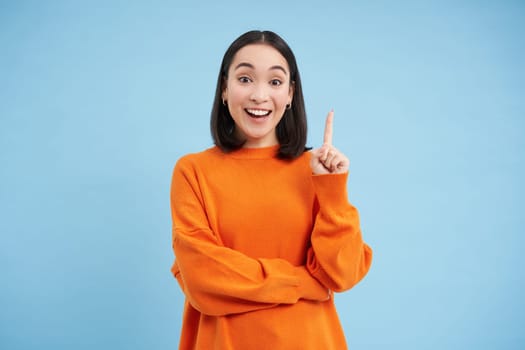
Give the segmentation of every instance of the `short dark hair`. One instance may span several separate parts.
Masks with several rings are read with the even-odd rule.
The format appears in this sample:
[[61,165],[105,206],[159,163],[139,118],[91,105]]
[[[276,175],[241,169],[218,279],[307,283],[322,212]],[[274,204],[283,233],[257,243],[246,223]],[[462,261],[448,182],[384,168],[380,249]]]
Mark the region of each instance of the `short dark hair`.
[[293,159],[299,156],[307,150],[306,146],[307,130],[307,120],[300,76],[294,54],[286,42],[276,33],[269,31],[259,31],[255,30],[244,33],[233,42],[225,52],[221,65],[218,77],[216,91],[211,114],[210,128],[215,145],[225,152],[229,152],[241,148],[245,142],[236,138],[234,133],[235,123],[229,112],[228,107],[222,102],[222,95],[228,75],[228,71],[235,55],[241,48],[251,44],[267,44],[276,49],[287,61],[290,71],[290,82],[294,90],[291,107],[286,109],[282,118],[276,127],[276,135],[280,146],[277,156],[283,159]]

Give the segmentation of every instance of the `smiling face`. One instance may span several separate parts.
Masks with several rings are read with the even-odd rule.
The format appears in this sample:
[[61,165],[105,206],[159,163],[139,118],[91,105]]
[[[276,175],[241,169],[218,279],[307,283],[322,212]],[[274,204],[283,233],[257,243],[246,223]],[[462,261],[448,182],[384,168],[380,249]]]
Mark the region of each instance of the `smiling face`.
[[235,132],[238,139],[246,141],[243,147],[265,147],[277,145],[276,127],[283,116],[287,104],[291,104],[293,93],[293,88],[290,78],[290,71],[286,60],[274,47],[263,44],[252,44],[243,47],[236,53],[228,70],[228,75],[222,97],[227,103],[229,111],[235,123]]

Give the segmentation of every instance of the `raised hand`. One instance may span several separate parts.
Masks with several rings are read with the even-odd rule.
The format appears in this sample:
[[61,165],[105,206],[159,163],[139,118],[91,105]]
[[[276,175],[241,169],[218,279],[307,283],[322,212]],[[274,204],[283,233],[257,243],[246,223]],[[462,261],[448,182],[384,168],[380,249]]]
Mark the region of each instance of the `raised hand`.
[[326,120],[323,145],[319,148],[312,150],[311,163],[312,172],[317,175],[326,174],[339,174],[348,172],[349,166],[349,159],[332,145],[333,129],[333,119],[334,115],[333,110],[328,113]]

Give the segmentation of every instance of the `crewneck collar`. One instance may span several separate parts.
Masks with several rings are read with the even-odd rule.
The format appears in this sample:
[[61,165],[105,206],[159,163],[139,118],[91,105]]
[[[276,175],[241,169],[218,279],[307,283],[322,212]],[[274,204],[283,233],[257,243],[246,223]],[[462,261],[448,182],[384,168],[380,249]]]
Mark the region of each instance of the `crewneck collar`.
[[276,158],[280,145],[279,144],[271,146],[256,148],[241,148],[230,153],[229,154],[231,157],[239,159],[265,159]]

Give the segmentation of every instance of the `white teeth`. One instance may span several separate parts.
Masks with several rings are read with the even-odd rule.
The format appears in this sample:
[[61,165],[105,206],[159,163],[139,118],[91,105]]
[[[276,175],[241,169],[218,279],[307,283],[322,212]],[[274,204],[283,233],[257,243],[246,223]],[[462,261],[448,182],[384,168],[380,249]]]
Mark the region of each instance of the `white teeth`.
[[258,116],[265,116],[269,114],[271,112],[267,110],[249,109],[247,109],[247,112],[253,115]]

